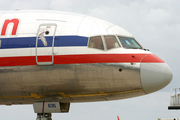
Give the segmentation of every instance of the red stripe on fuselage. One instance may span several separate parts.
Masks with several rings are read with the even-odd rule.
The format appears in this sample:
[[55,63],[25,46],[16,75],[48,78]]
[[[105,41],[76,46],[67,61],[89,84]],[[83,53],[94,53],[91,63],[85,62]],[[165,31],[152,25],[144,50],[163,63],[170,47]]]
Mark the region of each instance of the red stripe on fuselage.
[[161,62],[164,63],[164,61],[155,55],[153,54],[147,54],[146,57],[145,55],[141,61],[143,63],[155,63],[157,61],[158,63],[158,60],[161,64]]
[[[54,64],[77,64],[94,63],[134,63],[132,62],[138,63],[142,62],[145,63],[163,63],[165,62],[153,54],[148,54],[150,55],[145,54],[84,54],[82,55],[55,55],[54,58]],[[0,60],[0,66],[19,66],[32,65],[36,65],[36,57],[34,56],[21,56],[19,57],[1,57]],[[51,57],[49,56],[39,56],[41,60],[44,59]],[[146,57],[141,62],[141,59],[146,55],[148,56]]]

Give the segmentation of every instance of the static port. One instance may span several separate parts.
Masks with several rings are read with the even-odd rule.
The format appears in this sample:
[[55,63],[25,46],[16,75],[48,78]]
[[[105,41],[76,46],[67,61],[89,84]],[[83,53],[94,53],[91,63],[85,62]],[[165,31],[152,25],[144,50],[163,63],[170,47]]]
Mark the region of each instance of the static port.
[[122,72],[122,69],[120,67],[119,72]]

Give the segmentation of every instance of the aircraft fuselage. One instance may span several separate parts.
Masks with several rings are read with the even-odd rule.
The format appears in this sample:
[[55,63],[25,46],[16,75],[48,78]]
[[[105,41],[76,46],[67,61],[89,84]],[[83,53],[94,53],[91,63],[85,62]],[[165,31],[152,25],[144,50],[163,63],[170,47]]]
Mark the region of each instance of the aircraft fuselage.
[[144,95],[158,90],[166,86],[172,80],[172,74],[170,69],[165,62],[150,52],[145,50],[134,38],[132,35],[123,29],[111,23],[95,18],[87,16],[63,12],[45,11],[11,11],[9,12],[0,12],[0,85],[0,104],[32,104],[39,101],[74,102],[81,102],[102,101],[122,99]]

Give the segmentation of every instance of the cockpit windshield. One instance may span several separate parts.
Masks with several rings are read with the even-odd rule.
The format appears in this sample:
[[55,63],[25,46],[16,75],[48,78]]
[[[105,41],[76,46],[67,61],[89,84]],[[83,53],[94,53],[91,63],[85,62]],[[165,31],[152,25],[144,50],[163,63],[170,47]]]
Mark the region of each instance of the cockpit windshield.
[[106,44],[107,51],[108,50],[113,48],[117,48],[120,47],[120,46],[115,36],[113,35],[108,35],[104,36],[104,37]]
[[119,39],[121,43],[124,48],[135,49],[142,49],[142,48],[137,42],[134,38],[122,37],[118,36]]
[[89,47],[99,49],[104,50],[104,47],[101,36],[94,36],[96,37],[91,37],[89,40],[88,48]]
[[89,38],[88,47],[102,50],[109,50],[115,48],[120,48],[122,47],[128,49],[144,49],[141,46],[134,38],[126,37],[111,35],[102,35],[100,36],[94,36]]

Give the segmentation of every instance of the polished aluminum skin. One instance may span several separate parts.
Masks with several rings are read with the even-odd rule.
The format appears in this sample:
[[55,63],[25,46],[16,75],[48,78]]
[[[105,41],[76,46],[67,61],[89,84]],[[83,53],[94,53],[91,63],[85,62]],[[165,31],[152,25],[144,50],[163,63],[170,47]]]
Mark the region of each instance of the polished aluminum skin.
[[[142,88],[140,77],[140,63],[133,63],[135,64],[127,63],[116,63],[100,64],[79,64],[63,65],[41,66],[28,66],[6,67],[0,67],[0,95],[1,93],[0,100],[0,104],[29,104],[35,101],[40,101],[44,100],[49,101],[72,102],[100,101],[111,100],[126,98],[132,97],[145,94]],[[125,92],[121,94],[116,92]]]

